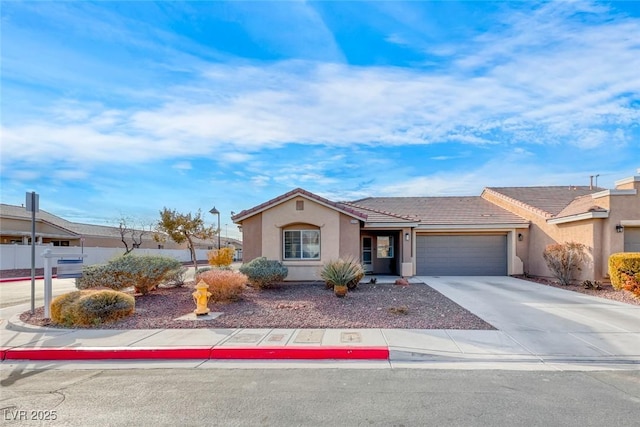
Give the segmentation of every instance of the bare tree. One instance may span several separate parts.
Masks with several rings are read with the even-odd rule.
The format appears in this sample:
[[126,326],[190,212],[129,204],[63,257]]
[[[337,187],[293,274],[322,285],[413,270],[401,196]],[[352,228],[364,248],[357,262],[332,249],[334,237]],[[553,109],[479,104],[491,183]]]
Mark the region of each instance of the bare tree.
[[[135,221],[129,217],[122,216],[118,221],[118,227],[121,240],[125,248],[124,256],[130,253],[135,249],[138,248],[142,245],[143,237],[151,232],[152,225],[146,225],[140,222]],[[137,223],[139,227],[135,227]]]

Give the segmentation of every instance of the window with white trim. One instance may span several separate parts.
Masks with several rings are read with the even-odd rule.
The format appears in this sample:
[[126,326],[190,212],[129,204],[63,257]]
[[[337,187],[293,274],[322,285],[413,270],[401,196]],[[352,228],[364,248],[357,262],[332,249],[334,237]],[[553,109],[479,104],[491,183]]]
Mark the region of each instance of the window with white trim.
[[284,230],[284,239],[283,256],[285,260],[306,259],[320,259],[320,230],[312,230],[307,229],[303,230]]

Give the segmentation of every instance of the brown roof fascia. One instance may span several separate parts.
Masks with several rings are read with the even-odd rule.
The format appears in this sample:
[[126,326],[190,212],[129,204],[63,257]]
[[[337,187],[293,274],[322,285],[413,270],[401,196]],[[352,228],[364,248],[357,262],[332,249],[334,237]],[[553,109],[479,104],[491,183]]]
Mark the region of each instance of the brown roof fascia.
[[482,191],[481,198],[486,192],[496,197],[514,205],[521,207],[545,218],[552,218],[553,214],[544,210],[530,205],[526,203],[516,199],[512,198],[494,190],[487,187]]
[[333,208],[366,221],[367,216],[343,204],[331,201],[308,191],[301,188],[297,188],[279,196],[247,210],[244,210],[231,217],[232,221],[236,222],[247,218],[265,210],[272,206],[276,205],[283,201],[288,200],[297,195],[301,195]]

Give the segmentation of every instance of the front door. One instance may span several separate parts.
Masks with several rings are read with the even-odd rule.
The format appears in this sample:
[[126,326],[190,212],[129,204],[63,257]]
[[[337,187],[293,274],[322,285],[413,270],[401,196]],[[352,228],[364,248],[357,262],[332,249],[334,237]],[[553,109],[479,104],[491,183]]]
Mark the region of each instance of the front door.
[[378,234],[376,237],[375,248],[374,252],[375,252],[373,263],[373,269],[376,274],[383,275],[396,274],[396,266],[395,253],[394,236],[389,234],[388,235]]
[[372,237],[362,237],[362,263],[366,274],[367,273],[373,273],[372,252]]

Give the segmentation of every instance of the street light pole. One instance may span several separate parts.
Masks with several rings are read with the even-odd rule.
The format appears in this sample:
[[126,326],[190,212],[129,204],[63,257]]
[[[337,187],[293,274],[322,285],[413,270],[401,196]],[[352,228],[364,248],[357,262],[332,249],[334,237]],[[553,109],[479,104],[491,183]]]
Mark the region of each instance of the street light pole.
[[218,239],[218,246],[217,248],[219,251],[220,247],[220,213],[214,206],[209,212],[214,215],[217,215],[217,219],[218,225],[217,229]]

